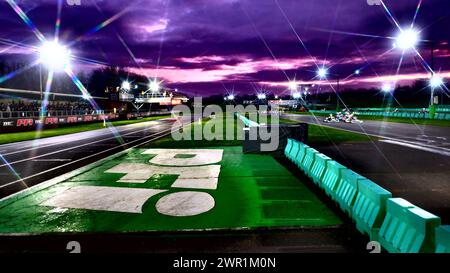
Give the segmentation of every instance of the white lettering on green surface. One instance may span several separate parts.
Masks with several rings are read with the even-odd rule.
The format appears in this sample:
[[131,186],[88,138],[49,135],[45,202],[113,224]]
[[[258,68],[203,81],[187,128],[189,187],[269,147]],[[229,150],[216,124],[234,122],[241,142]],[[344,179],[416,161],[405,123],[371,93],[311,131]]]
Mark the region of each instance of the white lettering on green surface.
[[[197,191],[180,191],[171,193],[167,190],[142,188],[120,187],[118,183],[118,187],[102,186],[77,186],[70,188],[47,200],[40,205],[44,206],[131,213],[142,213],[143,206],[150,198],[161,193],[169,192],[167,195],[163,195],[156,203],[156,209],[160,214],[179,217],[199,215],[213,209],[215,205],[215,199],[208,193]],[[221,162],[223,155],[223,150],[219,149],[149,149],[141,153],[155,155],[148,164],[140,163],[121,163],[104,172],[109,173],[120,173],[125,175],[115,182],[122,183],[144,183],[154,175],[178,175],[171,188],[215,190],[217,188],[221,165],[210,165]]]

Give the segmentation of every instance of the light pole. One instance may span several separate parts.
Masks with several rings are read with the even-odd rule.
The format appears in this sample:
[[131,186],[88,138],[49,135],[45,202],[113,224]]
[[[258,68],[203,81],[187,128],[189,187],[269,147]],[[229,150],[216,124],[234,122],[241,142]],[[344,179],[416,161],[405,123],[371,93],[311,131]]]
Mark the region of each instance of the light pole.
[[434,90],[442,86],[443,82],[442,78],[435,74],[434,69],[434,59],[435,41],[421,41],[420,38],[419,31],[412,28],[408,29],[401,29],[396,38],[395,39],[394,47],[400,49],[403,53],[413,50],[418,51],[418,46],[420,42],[427,43],[430,45],[430,74],[429,85],[431,90],[429,107],[430,106],[430,112],[434,112],[432,110],[434,103]]
[[[340,77],[338,74],[334,74],[336,77],[336,94],[337,100],[336,107],[336,111],[339,111],[340,109],[339,97],[340,87]],[[322,67],[318,69],[316,73],[318,78],[322,80],[327,78],[328,73],[328,69],[324,67]]]
[[[45,104],[43,100],[48,101],[48,94],[46,93],[44,97],[42,74],[42,67],[43,63],[51,72],[63,71],[70,67],[71,53],[66,47],[60,44],[56,41],[46,41],[38,48],[39,58],[39,62],[40,94],[41,104]],[[41,109],[44,109],[44,105],[42,105]],[[50,91],[49,89],[45,91]]]
[[40,99],[42,102],[43,97],[43,93],[42,78],[42,65],[40,62],[39,67],[39,74],[40,90]]

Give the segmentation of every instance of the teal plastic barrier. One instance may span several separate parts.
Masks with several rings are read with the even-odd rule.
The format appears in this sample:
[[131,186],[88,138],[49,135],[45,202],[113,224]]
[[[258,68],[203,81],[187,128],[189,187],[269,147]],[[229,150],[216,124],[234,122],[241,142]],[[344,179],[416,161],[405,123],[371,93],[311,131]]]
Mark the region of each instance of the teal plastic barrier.
[[297,141],[293,141],[292,147],[288,157],[291,161],[294,161],[300,148],[301,143]]
[[306,154],[304,160],[302,161],[301,168],[305,173],[308,177],[311,177],[311,170],[313,163],[314,165],[315,156],[318,152],[318,151],[312,148],[307,148],[306,150]]
[[344,212],[351,216],[352,208],[356,197],[358,180],[360,179],[360,176],[351,170],[347,169],[342,171],[341,176],[337,184],[336,190],[332,193],[331,197],[336,201]]
[[347,168],[340,164],[334,161],[328,161],[327,164],[327,168],[326,168],[322,183],[319,185],[325,190],[326,194],[330,196],[336,191],[337,185],[342,175],[342,171],[347,169]]
[[314,183],[319,185],[322,183],[324,174],[327,167],[327,162],[332,160],[329,157],[319,153],[316,153],[314,162],[311,168],[311,177]]
[[435,252],[435,228],[440,225],[440,218],[421,209],[413,205],[407,201],[401,198],[390,198],[387,202],[387,209],[386,216],[380,229],[378,236],[378,240],[383,247],[388,251],[392,253],[406,253]]
[[293,160],[296,165],[301,169],[303,168],[301,167],[304,159],[305,158],[307,149],[310,148],[310,147],[305,144],[304,144],[300,142],[299,150],[296,157]]
[[379,241],[382,246],[389,252],[398,253],[414,253],[425,252],[450,253],[450,226],[440,226],[440,218],[400,198],[391,198],[392,194],[368,179],[350,170],[305,144],[289,138],[285,151],[286,156],[296,164],[317,184],[355,221],[357,229],[362,233],[368,235],[373,240]]
[[448,226],[441,226],[437,228],[436,228],[435,232],[436,248],[436,253],[450,253],[450,226],[446,225]]
[[285,153],[285,156],[289,158],[290,152],[293,146],[293,139],[288,138],[287,141],[287,145],[286,145],[284,153]]
[[358,190],[352,212],[352,219],[355,221],[357,228],[361,233],[366,234],[373,240],[377,240],[379,230],[386,214],[386,203],[388,199],[392,197],[392,194],[368,179],[358,179]]

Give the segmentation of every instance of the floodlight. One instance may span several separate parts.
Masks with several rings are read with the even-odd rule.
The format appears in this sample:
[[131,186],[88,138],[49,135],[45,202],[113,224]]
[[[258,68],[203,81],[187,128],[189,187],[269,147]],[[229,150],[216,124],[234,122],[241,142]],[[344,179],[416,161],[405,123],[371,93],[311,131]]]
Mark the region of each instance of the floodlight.
[[362,72],[358,69],[357,70],[356,69],[354,73],[357,75],[358,75]]
[[394,47],[398,48],[404,51],[408,50],[413,49],[416,47],[419,42],[419,32],[411,28],[406,30],[401,30],[400,32],[395,39]]
[[382,91],[386,93],[388,93],[392,91],[393,89],[393,88],[392,84],[388,83],[384,83],[382,86]]
[[444,82],[442,78],[438,75],[435,74],[430,78],[429,83],[430,87],[434,89],[437,88],[441,87],[442,86]]
[[154,92],[158,92],[160,88],[160,83],[158,81],[154,80],[155,81],[151,81],[149,84],[149,87],[150,91]]
[[294,92],[296,93],[292,93],[294,94],[292,95],[294,99],[298,99],[301,98],[301,93],[297,92]]
[[128,91],[131,89],[131,84],[127,81],[123,81],[125,82],[122,82],[121,88]]
[[257,97],[258,99],[262,100],[266,99],[266,95],[264,94],[258,94]]
[[44,64],[51,69],[56,71],[60,71],[66,69],[70,65],[70,61],[71,55],[69,50],[55,41],[48,41],[43,43],[39,49],[40,62]]
[[294,91],[298,90],[297,89],[297,82],[295,81],[291,81],[291,83],[290,81],[288,85],[289,89],[289,90]]
[[230,100],[234,100],[235,98],[235,96],[231,94],[229,95],[228,95],[227,99]]
[[327,69],[323,67],[321,69],[320,67],[317,71],[317,76],[321,79],[327,78],[326,77],[328,73]]

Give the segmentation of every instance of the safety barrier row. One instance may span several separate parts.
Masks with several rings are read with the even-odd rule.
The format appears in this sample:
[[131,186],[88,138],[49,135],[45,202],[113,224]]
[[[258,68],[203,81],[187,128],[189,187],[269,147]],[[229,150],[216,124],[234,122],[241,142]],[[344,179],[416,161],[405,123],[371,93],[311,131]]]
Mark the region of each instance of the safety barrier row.
[[337,112],[333,110],[309,110],[310,113],[317,114],[334,114]]
[[404,111],[400,112],[386,112],[370,111],[364,112],[366,111],[359,111],[355,112],[357,115],[368,116],[372,116],[391,117],[406,118],[425,119],[429,118],[429,114],[428,113],[410,112]]
[[379,112],[371,111],[367,112],[359,111],[354,113],[358,114],[357,115],[367,116],[371,116],[392,117],[406,118],[423,119],[429,119],[446,120],[450,120],[450,113],[446,113],[442,112],[435,113],[433,118],[431,118],[429,113],[409,112],[401,111],[403,112]]
[[430,113],[423,113],[419,111],[411,111],[411,109],[407,109],[409,110],[395,111],[362,111],[358,110],[355,112],[357,115],[368,116],[394,117],[403,118],[426,119],[449,120],[450,120],[450,112],[447,112],[446,109],[440,109],[432,116],[430,116]]
[[257,127],[260,125],[256,122],[255,122],[240,114],[236,113],[236,116],[243,122],[246,127]]
[[401,198],[392,198],[392,194],[375,183],[327,157],[305,144],[289,138],[284,155],[295,164],[341,208],[355,223],[357,228],[360,232],[369,236],[371,240],[378,241],[388,252],[397,253],[428,253],[432,252],[441,253],[450,253],[450,226],[441,226],[441,221],[439,217],[429,213]]
[[[450,109],[444,108],[437,108],[436,112],[431,116],[429,112],[420,112],[424,109],[403,109],[396,111],[392,110],[394,109],[381,110],[378,108],[371,109],[354,109],[356,115],[365,116],[388,117],[404,118],[421,119],[449,120],[450,120]],[[336,111],[328,110],[310,110],[309,112],[313,114],[326,115],[332,114],[336,114]]]

